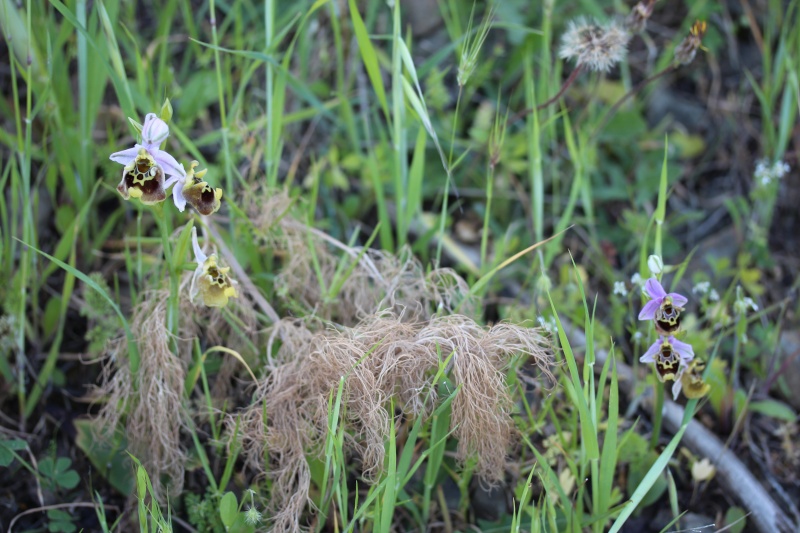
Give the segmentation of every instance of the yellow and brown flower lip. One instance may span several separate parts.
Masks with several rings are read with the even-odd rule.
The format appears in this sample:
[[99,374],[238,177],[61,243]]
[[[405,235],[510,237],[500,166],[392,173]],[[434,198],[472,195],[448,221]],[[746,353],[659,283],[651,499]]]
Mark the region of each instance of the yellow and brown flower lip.
[[184,181],[176,184],[173,190],[174,201],[179,210],[183,211],[187,202],[193,206],[200,213],[206,216],[218,211],[221,205],[221,200],[223,192],[220,188],[213,189],[203,178],[207,172],[207,168],[196,172],[194,169],[200,164],[196,161],[192,161],[188,172]]
[[211,307],[223,307],[228,304],[228,299],[238,297],[234,282],[228,275],[229,267],[218,267],[216,255],[212,254],[206,258],[203,264],[198,267],[193,284],[194,286],[192,298],[200,296],[204,305]]
[[154,159],[145,149],[141,148],[133,161],[124,168],[121,180],[117,188],[124,199],[136,198],[145,204],[154,204],[166,200],[164,172]]
[[639,360],[643,363],[654,363],[658,378],[661,382],[674,380],[678,378],[681,367],[685,367],[694,359],[694,353],[691,345],[680,341],[671,336],[667,337],[660,337],[647,351]]
[[683,373],[680,379],[684,396],[689,399],[694,399],[703,397],[708,394],[711,388],[710,384],[706,383],[703,379],[702,374],[705,368],[705,362],[698,359],[693,359],[690,363],[688,367]]
[[190,294],[192,302],[200,295],[203,304],[209,307],[223,307],[227,305],[229,298],[239,297],[236,288],[237,283],[228,276],[230,268],[217,266],[217,256],[213,254],[206,256],[199,245],[197,237],[197,229],[192,227],[192,245],[196,261],[198,265],[192,279]]
[[654,322],[656,331],[663,335],[669,335],[674,333],[680,329],[681,319],[681,313],[684,309],[675,305],[668,297],[662,304],[656,312]]

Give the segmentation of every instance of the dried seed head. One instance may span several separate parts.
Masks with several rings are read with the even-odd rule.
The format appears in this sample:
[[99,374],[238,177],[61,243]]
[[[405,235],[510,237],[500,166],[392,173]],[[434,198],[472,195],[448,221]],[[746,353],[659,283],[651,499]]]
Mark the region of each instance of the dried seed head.
[[617,63],[625,57],[627,44],[630,39],[630,35],[627,30],[614,21],[603,23],[595,21],[588,21],[583,17],[570,22],[568,29],[562,37],[559,52],[559,56],[564,59],[575,59],[577,67],[585,66],[591,70],[607,72]]
[[675,58],[676,62],[683,65],[687,65],[691,63],[695,57],[698,49],[702,48],[702,39],[706,32],[708,24],[704,21],[696,21],[692,26],[689,35],[675,48]]
[[632,9],[625,21],[625,28],[632,34],[643,32],[648,20],[652,14],[654,8],[655,0],[643,0],[636,4]]

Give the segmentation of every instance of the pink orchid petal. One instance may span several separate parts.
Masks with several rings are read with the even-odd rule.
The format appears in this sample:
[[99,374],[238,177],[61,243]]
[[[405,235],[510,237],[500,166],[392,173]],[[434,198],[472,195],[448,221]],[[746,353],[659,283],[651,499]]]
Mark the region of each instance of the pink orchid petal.
[[175,185],[172,191],[173,201],[178,210],[182,212],[184,211],[187,203],[186,199],[183,195],[182,190],[184,186],[184,181],[178,177],[174,177],[167,181],[175,180]]
[[689,363],[694,357],[693,347],[689,344],[678,340],[671,336],[668,339],[668,341],[679,355],[682,363]]
[[110,160],[126,166],[133,162],[138,154],[140,147],[137,145],[131,148],[111,154],[109,158]]
[[655,355],[660,351],[663,341],[660,337],[657,341],[650,346],[643,356],[641,356],[639,361],[642,363],[651,363],[655,362]]
[[671,293],[668,295],[672,300],[673,304],[678,307],[684,307],[688,302],[688,298],[680,294],[676,293]]
[[677,401],[677,399],[682,389],[682,383],[681,376],[683,372],[683,367],[679,372],[672,387],[673,401]]
[[179,176],[185,179],[185,171],[183,165],[178,163],[175,158],[165,151],[157,150],[150,151],[150,152],[156,162],[163,170],[166,175],[171,176]]
[[199,245],[197,236],[197,232],[196,227],[192,227],[192,245],[195,257],[195,260],[198,264],[198,270],[202,270],[203,263],[207,260],[207,256],[203,252]]
[[638,317],[639,320],[651,320],[655,319],[656,313],[662,303],[659,299],[655,299],[648,302],[642,309]]
[[655,277],[648,279],[645,284],[645,289],[649,296],[654,299],[662,299],[666,296],[666,292],[662,286]]

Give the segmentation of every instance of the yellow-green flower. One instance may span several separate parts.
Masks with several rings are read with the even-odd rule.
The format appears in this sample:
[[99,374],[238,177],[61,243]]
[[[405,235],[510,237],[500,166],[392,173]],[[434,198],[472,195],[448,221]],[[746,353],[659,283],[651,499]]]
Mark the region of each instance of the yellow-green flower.
[[196,261],[198,265],[193,277],[190,291],[192,302],[199,296],[203,304],[209,307],[223,307],[228,303],[228,299],[238,297],[235,286],[237,282],[228,277],[229,267],[219,267],[216,254],[206,256],[198,244],[196,228],[192,228],[192,243]]
[[195,168],[200,164],[196,161],[192,161],[184,181],[176,183],[172,193],[174,202],[176,206],[180,211],[184,211],[187,202],[191,204],[197,211],[203,215],[209,215],[215,212],[220,208],[223,191],[219,188],[213,189],[203,179],[208,170],[205,169],[195,172]]
[[685,370],[682,370],[679,377],[673,386],[673,397],[677,398],[678,394],[682,391],[685,397],[689,399],[694,399],[704,397],[710,390],[711,386],[703,380],[703,372],[705,368],[705,363],[698,359],[693,359]]

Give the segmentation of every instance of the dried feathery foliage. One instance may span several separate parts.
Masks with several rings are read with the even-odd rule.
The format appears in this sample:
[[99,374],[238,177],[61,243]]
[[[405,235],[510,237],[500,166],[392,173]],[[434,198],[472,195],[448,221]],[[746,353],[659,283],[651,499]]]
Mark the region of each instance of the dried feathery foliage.
[[[451,312],[460,305],[463,312],[470,315],[477,312],[477,301],[469,297],[467,284],[454,270],[447,268],[435,269],[428,273],[407,247],[395,255],[371,249],[360,255],[362,248],[348,246],[325,234],[298,221],[289,214],[291,202],[285,192],[264,190],[248,196],[246,208],[253,226],[254,237],[286,260],[275,282],[276,291],[285,300],[294,302],[319,318],[350,326],[378,310],[390,310],[407,320],[419,320],[427,318],[436,312]],[[357,263],[344,280],[335,298],[329,298],[324,294],[319,279],[320,275],[326,288],[331,287],[341,266],[343,256],[348,264]],[[312,256],[316,256],[317,271]]]
[[627,44],[630,39],[630,34],[625,28],[614,21],[603,23],[596,21],[590,21],[585,18],[581,17],[570,22],[567,31],[563,34],[559,51],[559,57],[566,59],[575,59],[577,67],[585,67],[594,71],[608,72],[613,66],[625,57]]
[[[457,459],[462,462],[474,457],[480,479],[491,484],[504,478],[507,451],[512,441],[513,425],[510,416],[511,400],[504,381],[510,360],[516,355],[530,357],[548,377],[552,358],[538,329],[506,324],[485,328],[466,316],[456,315],[411,320],[386,309],[366,317],[354,327],[331,327],[314,331],[307,323],[297,319],[284,320],[275,326],[273,337],[282,341],[267,378],[259,384],[253,405],[241,416],[240,433],[249,464],[273,478],[271,519],[274,531],[301,531],[301,516],[308,503],[310,476],[305,453],[321,454],[327,431],[328,401],[337,388],[340,379],[344,379],[343,411],[347,450],[360,458],[363,477],[376,480],[384,464],[384,443],[389,433],[388,399],[394,396],[395,404],[404,414],[426,416],[435,404],[437,392],[431,379],[442,359],[453,353],[450,364],[454,385],[461,387],[452,404],[452,426],[459,441]],[[267,451],[272,463],[268,465],[261,464]]]
[[170,338],[165,326],[168,293],[164,291],[152,291],[141,295],[141,302],[134,310],[131,329],[138,342],[141,358],[137,376],[132,376],[127,359],[122,355],[128,352],[124,339],[114,343],[103,371],[102,384],[95,392],[95,398],[106,400],[98,416],[99,426],[112,434],[120,420],[124,419],[131,452],[139,458],[149,473],[157,496],[163,499],[166,495],[161,483],[162,474],[171,480],[167,491],[173,495],[179,494],[183,486],[185,453],[180,442],[180,430],[184,423],[182,404],[186,364],[172,353],[169,344]]

